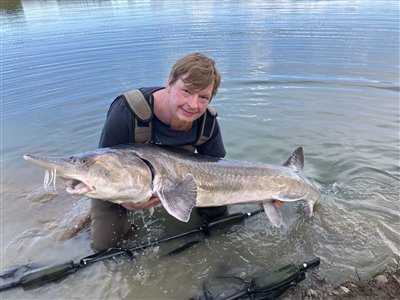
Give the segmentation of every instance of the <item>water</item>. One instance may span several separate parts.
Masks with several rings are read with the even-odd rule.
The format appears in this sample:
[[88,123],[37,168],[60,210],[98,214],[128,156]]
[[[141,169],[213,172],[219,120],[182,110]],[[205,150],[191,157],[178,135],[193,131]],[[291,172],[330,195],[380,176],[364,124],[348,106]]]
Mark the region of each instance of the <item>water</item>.
[[[68,1],[2,1],[1,168],[2,172],[1,207],[1,269],[30,262],[44,265],[82,257],[90,253],[89,232],[83,231],[75,238],[59,241],[60,226],[75,224],[70,209],[81,210],[82,199],[71,198],[62,192],[58,195],[45,194],[40,187],[43,173],[26,164],[21,158],[24,153],[70,154],[95,149],[109,104],[120,93],[135,87],[165,85],[171,65],[182,55],[196,51],[206,53],[216,60],[223,77],[221,87],[212,104],[218,110],[228,158],[275,163],[282,163],[298,145],[305,148],[305,172],[321,188],[322,198],[311,220],[304,219],[301,204],[288,204],[283,207],[284,226],[274,229],[264,215],[257,216],[226,234],[216,234],[176,257],[163,256],[180,243],[173,243],[146,250],[133,261],[118,259],[96,264],[60,282],[29,291],[16,290],[2,293],[3,299],[95,299],[188,298],[196,293],[205,278],[232,270],[244,275],[278,267],[288,262],[320,256],[322,261],[318,275],[334,285],[346,280],[369,277],[385,268],[395,268],[400,259],[399,178],[399,5],[396,1]],[[165,233],[162,222],[143,213],[146,226],[143,230],[152,236]],[[248,210],[254,207],[232,207],[231,211]]]

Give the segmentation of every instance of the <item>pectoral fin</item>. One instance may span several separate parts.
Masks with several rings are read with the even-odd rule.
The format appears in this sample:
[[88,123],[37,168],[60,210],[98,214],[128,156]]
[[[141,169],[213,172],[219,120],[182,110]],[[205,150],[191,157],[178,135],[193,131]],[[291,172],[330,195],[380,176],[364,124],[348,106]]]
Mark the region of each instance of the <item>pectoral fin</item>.
[[263,203],[264,210],[271,222],[271,223],[277,227],[280,227],[282,223],[282,219],[281,214],[279,209],[277,209],[273,203],[273,201],[269,200],[270,201],[265,201],[261,202]]
[[189,173],[179,182],[166,187],[163,186],[156,190],[158,196],[167,212],[179,220],[184,222],[188,222],[191,212],[193,208],[196,204],[197,194],[197,187],[195,182],[193,176]]

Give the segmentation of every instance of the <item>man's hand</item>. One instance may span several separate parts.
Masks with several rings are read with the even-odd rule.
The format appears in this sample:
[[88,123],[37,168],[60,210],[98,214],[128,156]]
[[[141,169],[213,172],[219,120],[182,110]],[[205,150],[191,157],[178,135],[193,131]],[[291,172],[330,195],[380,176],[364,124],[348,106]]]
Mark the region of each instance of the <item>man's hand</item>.
[[277,200],[273,200],[273,203],[276,209],[280,209],[283,203],[282,201]]
[[125,203],[121,203],[121,206],[128,210],[137,210],[148,209],[157,205],[160,203],[160,199],[157,197],[151,197],[147,202],[137,203],[129,202]]

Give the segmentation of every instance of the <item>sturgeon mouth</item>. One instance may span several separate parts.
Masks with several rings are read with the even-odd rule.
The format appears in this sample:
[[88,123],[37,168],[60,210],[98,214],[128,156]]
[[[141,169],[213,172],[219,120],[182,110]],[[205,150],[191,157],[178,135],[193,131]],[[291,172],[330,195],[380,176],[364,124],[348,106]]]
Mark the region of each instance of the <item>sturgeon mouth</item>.
[[86,182],[78,180],[79,179],[61,177],[62,180],[66,188],[66,192],[69,194],[74,195],[78,195],[83,194],[94,191],[96,190],[94,186]]

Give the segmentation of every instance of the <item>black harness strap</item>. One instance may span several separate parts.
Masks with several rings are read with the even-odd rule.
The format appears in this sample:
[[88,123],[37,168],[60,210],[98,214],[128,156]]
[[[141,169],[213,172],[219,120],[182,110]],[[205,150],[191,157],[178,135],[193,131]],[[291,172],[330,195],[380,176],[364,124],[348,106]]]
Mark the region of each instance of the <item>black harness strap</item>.
[[151,142],[152,136],[152,129],[153,107],[153,96],[151,96],[148,102],[142,93],[137,89],[131,90],[123,94],[133,113],[134,117],[133,126],[134,126],[135,142],[138,143],[147,143]]
[[[150,143],[152,139],[152,125],[154,101],[153,96],[151,95],[148,102],[140,90],[134,89],[123,94],[132,111],[134,118],[133,122],[135,138],[135,143]],[[187,145],[180,147],[186,150],[192,152],[199,146],[207,142],[212,137],[216,124],[217,112],[209,105],[207,109],[203,115],[201,121],[201,127],[196,142],[192,145]]]

